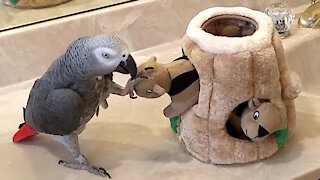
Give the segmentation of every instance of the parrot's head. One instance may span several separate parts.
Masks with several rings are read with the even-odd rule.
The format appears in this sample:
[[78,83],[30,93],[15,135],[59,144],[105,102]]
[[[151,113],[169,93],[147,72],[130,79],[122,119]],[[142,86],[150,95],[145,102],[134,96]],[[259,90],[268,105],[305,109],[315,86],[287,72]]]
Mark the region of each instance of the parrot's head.
[[126,74],[130,74],[132,79],[136,78],[137,70],[136,64],[133,58],[130,54],[127,45],[119,38],[115,36],[111,35],[107,35],[99,35],[88,37],[84,37],[77,40],[72,44],[69,47],[66,53],[71,52],[75,52],[77,57],[76,59],[79,59],[78,66],[85,69],[88,75],[98,76],[102,76],[114,72],[114,71]]

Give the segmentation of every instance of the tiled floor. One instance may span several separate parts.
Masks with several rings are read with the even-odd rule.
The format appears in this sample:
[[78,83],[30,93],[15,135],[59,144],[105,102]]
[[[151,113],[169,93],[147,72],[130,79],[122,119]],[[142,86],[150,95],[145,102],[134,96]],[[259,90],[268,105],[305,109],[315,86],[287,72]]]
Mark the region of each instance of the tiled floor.
[[27,24],[39,21],[53,18],[84,11],[97,8],[128,1],[130,0],[73,0],[67,3],[54,7],[47,8],[41,9],[17,9],[9,7],[3,4],[1,0],[0,1],[0,30],[25,24]]

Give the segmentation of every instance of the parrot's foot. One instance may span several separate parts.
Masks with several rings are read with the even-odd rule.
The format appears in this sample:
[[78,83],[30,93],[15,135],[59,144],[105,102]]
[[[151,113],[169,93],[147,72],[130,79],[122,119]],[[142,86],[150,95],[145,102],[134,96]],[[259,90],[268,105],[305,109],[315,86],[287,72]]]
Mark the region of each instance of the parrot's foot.
[[137,78],[132,80],[130,79],[129,79],[124,90],[123,91],[123,95],[125,95],[129,94],[129,95],[131,99],[135,99],[137,98],[134,94],[134,86],[138,83],[144,79],[140,77]]
[[79,162],[79,164],[74,164],[67,162],[63,160],[61,160],[57,163],[59,164],[69,168],[75,169],[86,170],[91,173],[104,177],[108,176],[111,180],[111,177],[109,173],[103,168],[102,167],[90,166],[87,162],[84,156],[82,155],[81,155],[75,160]]

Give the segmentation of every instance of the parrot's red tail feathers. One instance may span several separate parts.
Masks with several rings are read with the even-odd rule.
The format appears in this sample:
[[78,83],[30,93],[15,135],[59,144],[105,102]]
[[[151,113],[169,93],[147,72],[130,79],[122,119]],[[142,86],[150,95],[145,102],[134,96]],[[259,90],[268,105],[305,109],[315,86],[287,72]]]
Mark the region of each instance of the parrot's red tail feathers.
[[37,132],[29,126],[26,124],[25,124],[19,129],[18,133],[17,131],[13,137],[13,142],[17,143],[18,142],[19,142],[27,138],[35,135],[39,133]]

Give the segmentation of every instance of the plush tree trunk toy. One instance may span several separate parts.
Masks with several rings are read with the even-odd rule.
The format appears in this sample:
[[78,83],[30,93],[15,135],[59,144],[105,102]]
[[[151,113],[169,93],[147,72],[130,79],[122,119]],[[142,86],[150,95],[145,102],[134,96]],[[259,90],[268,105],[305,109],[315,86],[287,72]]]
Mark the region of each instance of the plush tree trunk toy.
[[263,13],[246,8],[240,7],[225,8],[218,7],[202,11],[191,20],[183,40],[183,48],[190,62],[195,68],[199,76],[200,88],[197,103],[179,115],[178,134],[180,141],[191,155],[202,161],[214,164],[222,164],[245,163],[261,160],[274,155],[294,132],[295,122],[295,111],[294,100],[301,91],[301,83],[297,74],[288,70],[285,59],[283,47],[270,17]]
[[19,8],[43,8],[55,6],[66,2],[70,1],[72,0],[3,0],[4,4],[12,7]]

